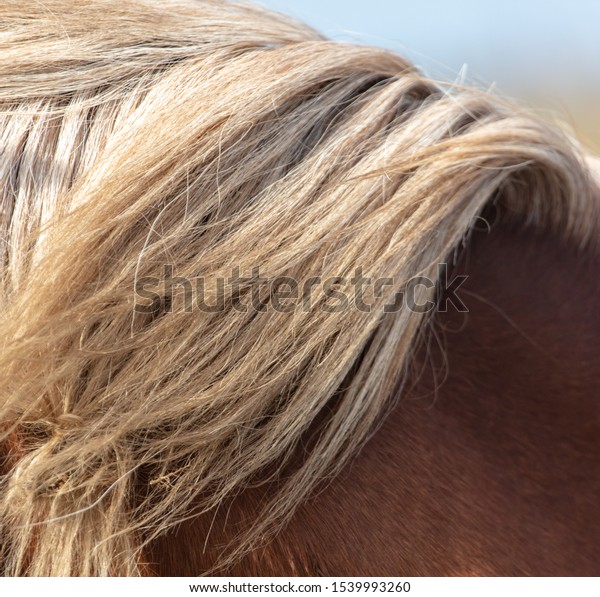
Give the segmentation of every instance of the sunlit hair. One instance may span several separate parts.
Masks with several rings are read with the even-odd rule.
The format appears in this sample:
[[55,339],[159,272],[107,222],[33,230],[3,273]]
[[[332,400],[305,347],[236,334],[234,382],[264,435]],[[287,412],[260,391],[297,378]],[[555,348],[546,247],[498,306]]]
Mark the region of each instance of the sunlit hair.
[[[278,488],[256,521],[223,552],[224,565],[282,525],[319,482],[336,474],[368,439],[402,385],[403,372],[427,315],[406,308],[387,314],[384,309],[415,274],[436,278],[438,265],[460,248],[484,206],[496,201],[528,225],[550,228],[580,246],[596,245],[599,219],[597,188],[579,150],[558,130],[484,92],[433,83],[404,59],[386,50],[329,41],[305,25],[253,6],[212,0],[43,0],[4,0],[0,5],[0,147],[1,207],[0,416],[3,457],[0,510],[2,572],[11,575],[135,575],[143,573],[144,546],[186,517],[208,511],[252,485],[279,478]],[[231,295],[219,311],[168,309],[166,295],[148,312],[135,311],[136,281],[162,276],[166,262],[189,281],[228,279],[234,267],[246,275],[259,265],[262,279],[350,277],[359,265],[368,277],[395,279],[372,295],[371,310],[322,308],[328,297],[316,295],[311,308],[260,311],[236,309]],[[423,288],[423,298],[436,298],[436,290]],[[252,291],[249,280],[239,294]]]

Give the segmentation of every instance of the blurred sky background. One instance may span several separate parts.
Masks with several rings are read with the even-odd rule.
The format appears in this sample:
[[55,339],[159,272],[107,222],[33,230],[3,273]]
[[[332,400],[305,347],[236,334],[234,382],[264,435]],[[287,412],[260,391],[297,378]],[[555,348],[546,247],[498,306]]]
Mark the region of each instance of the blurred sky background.
[[493,85],[503,95],[524,100],[540,108],[543,113],[556,113],[590,147],[600,153],[600,0],[504,0],[500,1],[466,0],[255,0],[260,4],[296,17],[312,25],[333,39],[372,44],[392,49],[408,57],[430,76],[447,81],[457,80],[487,88]]

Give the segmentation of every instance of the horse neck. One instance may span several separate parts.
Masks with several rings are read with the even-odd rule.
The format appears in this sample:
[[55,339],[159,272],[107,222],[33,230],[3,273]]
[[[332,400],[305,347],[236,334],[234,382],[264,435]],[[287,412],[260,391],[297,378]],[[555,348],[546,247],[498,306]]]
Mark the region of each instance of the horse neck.
[[[474,232],[453,273],[469,276],[458,292],[469,313],[452,308],[435,314],[411,365],[407,385],[384,424],[348,469],[298,510],[290,524],[269,543],[249,554],[228,572],[233,575],[514,575],[597,575],[600,558],[600,521],[597,497],[600,493],[600,436],[598,354],[600,346],[600,315],[596,307],[600,291],[600,259],[557,240],[550,232],[540,233],[518,227],[502,218],[489,230]],[[153,544],[147,555],[155,573],[163,575],[196,575],[213,565],[221,550],[260,510],[262,490],[249,490],[216,512],[191,520]]]

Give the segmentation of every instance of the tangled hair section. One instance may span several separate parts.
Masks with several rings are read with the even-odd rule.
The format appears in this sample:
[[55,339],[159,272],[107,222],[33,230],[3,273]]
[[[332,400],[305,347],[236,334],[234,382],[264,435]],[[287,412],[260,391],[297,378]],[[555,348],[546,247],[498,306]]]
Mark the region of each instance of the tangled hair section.
[[[436,276],[437,264],[461,246],[483,208],[496,201],[528,225],[550,228],[570,242],[596,247],[599,221],[598,188],[580,151],[559,131],[480,91],[436,85],[403,59],[385,50],[331,42],[302,24],[250,5],[208,0],[92,0],[88,2],[5,0],[0,7],[0,240],[0,423],[3,461],[0,494],[1,563],[6,575],[142,575],[144,548],[158,536],[190,516],[208,512],[251,485],[280,479],[261,516],[222,555],[223,567],[284,523],[321,480],[336,474],[370,436],[396,393],[426,315],[403,309],[389,314],[383,309],[414,275]],[[163,294],[150,312],[135,311],[136,282],[161,275],[166,262],[188,281],[227,279],[233,267],[247,273],[259,265],[263,279],[351,276],[357,265],[372,279],[393,277],[395,283],[372,296],[372,309],[324,310],[318,297],[310,308],[263,312],[237,309],[231,297],[219,311],[165,309],[173,298]],[[309,450],[302,442],[312,428]]]

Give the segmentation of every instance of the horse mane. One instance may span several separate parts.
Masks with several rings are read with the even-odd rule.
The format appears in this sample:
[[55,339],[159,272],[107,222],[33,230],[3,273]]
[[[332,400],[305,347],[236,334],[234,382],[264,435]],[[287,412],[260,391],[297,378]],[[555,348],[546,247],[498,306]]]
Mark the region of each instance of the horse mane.
[[[460,249],[486,205],[499,204],[527,226],[554,231],[579,247],[596,249],[600,219],[598,189],[583,151],[557,128],[483,91],[433,82],[404,59],[386,50],[329,41],[299,22],[248,4],[210,0],[94,0],[81,4],[65,0],[7,0],[0,5],[0,89],[1,267],[0,436],[4,458],[0,490],[0,560],[7,575],[143,575],[143,549],[189,517],[209,512],[247,488],[273,481],[274,492],[219,560],[224,567],[282,526],[322,480],[338,474],[379,425],[401,380],[428,315],[404,308],[391,313],[384,310],[416,275],[437,279],[437,265]],[[291,278],[301,287],[312,278],[350,280],[358,267],[371,280],[392,280],[368,295],[370,308],[331,309],[327,291],[285,309],[238,308],[256,292],[266,300]],[[135,293],[144,281],[163,280],[166,264],[170,264],[174,287],[160,286],[152,303],[139,310]],[[201,280],[209,306],[224,298],[220,309],[187,309],[186,282]],[[436,298],[436,287],[423,289],[423,300]],[[241,284],[232,283],[232,270],[240,272]]]

